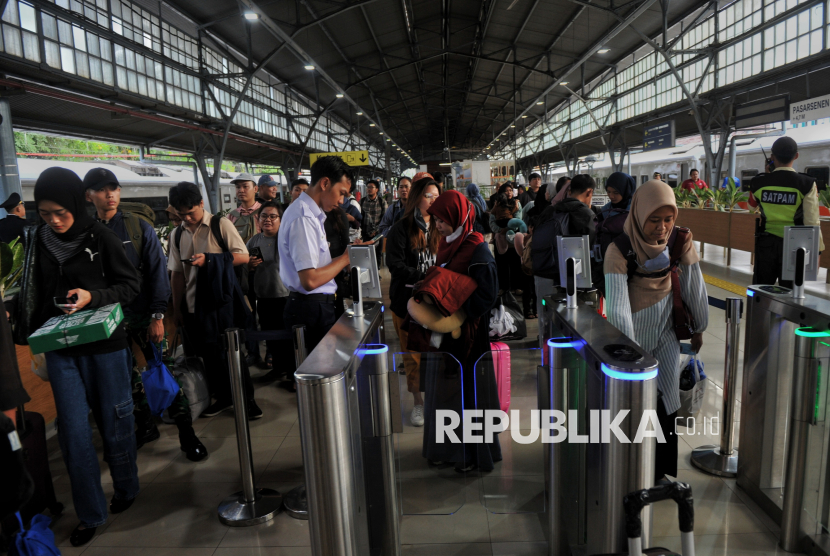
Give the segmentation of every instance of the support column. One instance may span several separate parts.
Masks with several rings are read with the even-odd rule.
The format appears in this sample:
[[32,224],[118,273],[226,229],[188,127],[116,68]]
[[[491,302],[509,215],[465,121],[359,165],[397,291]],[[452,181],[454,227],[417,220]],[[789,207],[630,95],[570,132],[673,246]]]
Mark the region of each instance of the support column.
[[[23,197],[16,157],[16,153],[12,123],[10,104],[8,99],[0,97],[0,202],[5,201],[8,196],[16,192]],[[0,213],[4,218],[6,213],[2,208]]]

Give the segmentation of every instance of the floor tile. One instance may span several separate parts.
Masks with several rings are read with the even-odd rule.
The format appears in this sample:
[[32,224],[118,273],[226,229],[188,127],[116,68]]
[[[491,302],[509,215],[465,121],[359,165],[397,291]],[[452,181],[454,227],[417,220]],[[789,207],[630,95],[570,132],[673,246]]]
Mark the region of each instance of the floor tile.
[[[782,556],[791,554],[777,546],[777,538],[768,533],[756,533],[750,534],[708,535],[695,534],[695,556]],[[666,548],[679,552],[680,548],[680,537],[653,537],[652,545]]]
[[218,548],[213,554],[213,556],[312,556],[311,547],[236,547],[234,548]]
[[415,544],[402,546],[401,556],[492,556],[492,552],[490,543],[464,543],[462,544]]
[[402,544],[421,544],[427,542],[440,544],[445,543],[475,543],[490,542],[490,534],[488,528],[488,512],[478,504],[466,504],[455,513],[450,515],[403,515],[401,525],[401,534]]
[[[157,547],[152,549],[152,556],[213,556],[215,548],[194,548],[172,547]],[[144,547],[118,547],[117,552],[118,556],[146,556],[150,551]],[[112,547],[106,546],[90,546],[84,553],[85,556],[112,556],[114,551]],[[71,553],[67,553],[61,548],[62,556],[71,556]]]
[[[231,527],[220,543],[220,548],[243,547],[276,547],[297,546],[310,547],[309,521],[296,519],[281,511],[271,521],[250,527]],[[279,488],[280,492],[284,494],[283,489]]]
[[285,437],[263,471],[257,473],[258,482],[265,483],[277,483],[300,482],[304,481],[304,473],[302,453],[301,440],[299,436],[295,437]]
[[491,542],[533,541],[545,541],[546,513],[498,514],[488,513],[488,519]]
[[[203,437],[202,441],[209,453],[209,457],[204,461],[196,463],[189,461],[182,452],[155,478],[154,483],[177,483],[181,484],[209,482],[228,482],[238,484],[241,480],[238,450],[236,439],[231,437],[225,438]],[[282,442],[282,438],[262,437],[252,441],[252,450],[255,476],[259,476],[264,470]]]
[[548,556],[548,542],[517,542],[495,543],[492,544],[493,556]]
[[234,483],[208,482],[199,483],[184,480],[174,483],[157,483],[149,485],[139,496],[134,505],[92,542],[91,547],[217,547],[230,528],[218,522],[217,510],[220,502],[239,487]]

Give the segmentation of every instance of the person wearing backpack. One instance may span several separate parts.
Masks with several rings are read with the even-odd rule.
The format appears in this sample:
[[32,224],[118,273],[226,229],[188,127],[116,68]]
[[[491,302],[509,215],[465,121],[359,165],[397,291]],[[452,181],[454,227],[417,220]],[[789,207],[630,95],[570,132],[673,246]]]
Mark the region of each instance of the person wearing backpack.
[[[147,361],[154,359],[152,344],[161,344],[165,334],[163,320],[170,295],[170,286],[163,249],[149,218],[153,211],[145,205],[143,212],[132,212],[121,209],[121,187],[114,173],[105,168],[94,168],[87,173],[83,181],[87,200],[96,207],[96,219],[110,229],[123,241],[127,256],[141,276],[141,289],[135,300],[123,309],[129,346],[138,345]],[[181,389],[169,409],[170,416],[177,425],[181,449],[189,460],[196,462],[204,460],[208,455],[207,450],[197,437],[193,428],[189,402]],[[137,449],[161,436],[153,419],[141,381],[141,376],[134,361],[132,376],[136,442]]]
[[[636,180],[631,176],[622,172],[614,172],[609,177],[606,184],[606,191],[610,200],[601,208],[597,225],[597,243],[595,248],[599,251],[595,253],[599,262],[604,260],[605,254],[609,246],[617,236],[623,233],[623,227],[628,215],[632,197],[636,188]],[[598,287],[604,295],[604,281],[603,274],[598,274]]]
[[655,474],[655,480],[677,475],[678,440],[674,432],[674,419],[680,406],[679,389],[679,369],[680,339],[690,339],[694,352],[699,352],[708,323],[708,296],[690,230],[674,226],[678,214],[674,193],[670,186],[658,180],[652,180],[642,185],[633,195],[629,217],[625,222],[624,231],[608,248],[604,262],[607,297],[606,306],[608,322],[657,358],[659,371],[657,378],[658,399],[657,414],[666,442],[657,444]]
[[[189,353],[202,357],[208,381],[215,400],[201,415],[209,418],[233,407],[229,371],[224,346],[216,335],[222,331],[206,330],[208,323],[198,318],[197,289],[200,273],[209,271],[207,265],[215,259],[217,263],[227,260],[234,268],[248,264],[249,258],[246,246],[233,224],[227,218],[221,218],[206,211],[199,187],[191,182],[181,182],[170,189],[169,201],[183,220],[183,224],[170,234],[172,240],[169,247],[168,269],[171,273],[171,284],[175,324],[185,329],[187,343],[191,344]],[[262,412],[254,400],[254,391],[248,366],[243,364],[242,371],[245,393],[248,399],[247,409],[249,421],[262,418]],[[226,255],[221,259],[212,256],[208,261],[208,255]],[[235,310],[239,307],[234,303],[230,302]]]

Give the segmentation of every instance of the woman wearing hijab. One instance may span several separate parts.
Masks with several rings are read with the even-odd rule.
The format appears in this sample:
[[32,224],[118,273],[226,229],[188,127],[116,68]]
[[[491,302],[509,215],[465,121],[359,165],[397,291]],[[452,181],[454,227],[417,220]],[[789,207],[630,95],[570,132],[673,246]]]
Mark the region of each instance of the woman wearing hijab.
[[474,206],[476,210],[475,230],[483,235],[486,234],[489,226],[489,219],[487,203],[481,195],[479,188],[476,184],[470,183],[466,189],[467,196]]
[[[607,296],[606,305],[608,321],[657,359],[659,371],[657,376],[658,400],[657,414],[667,442],[657,444],[655,474],[656,480],[677,475],[677,438],[674,432],[674,419],[680,406],[678,365],[680,345],[673,328],[673,299],[670,273],[665,272],[670,266],[668,242],[678,213],[672,189],[663,182],[652,180],[638,188],[632,198],[630,214],[625,223],[625,231],[631,242],[638,268],[629,280],[627,260],[614,243],[608,248],[604,263]],[[691,341],[693,351],[698,352],[702,345],[703,332],[708,326],[708,296],[699,264],[699,259],[689,234],[679,263],[681,295],[692,315],[697,327]]]
[[[499,409],[499,403],[493,366],[480,358],[490,352],[488,319],[498,291],[495,261],[481,234],[474,231],[475,207],[459,191],[447,191],[428,210],[441,237],[435,265],[471,277],[478,286],[462,306],[466,316],[460,336],[456,339],[449,333],[438,336],[437,351],[444,355],[440,360],[445,364],[439,365],[439,357],[431,357],[427,360],[425,382],[425,422],[423,456],[433,464],[453,463],[458,472],[464,472],[477,468],[488,472],[502,459],[500,445],[495,435],[491,443],[456,444],[448,441],[437,443],[436,409],[453,409],[461,416],[462,410],[483,409]],[[460,427],[455,431],[459,439],[463,438]],[[433,333],[433,346],[436,339]]]
[[[415,184],[407,201],[403,215],[400,220],[393,225],[387,236],[386,254],[388,267],[391,275],[390,290],[390,309],[393,315],[393,323],[402,347],[406,351],[408,336],[406,331],[400,328],[407,315],[407,304],[412,295],[414,285],[424,279],[427,270],[434,265],[440,239],[433,220],[428,211],[429,207],[436,201],[439,195],[439,184],[431,179],[422,179]],[[424,402],[421,392],[420,367],[420,354],[411,352],[402,358],[407,381],[407,390],[413,395],[414,403],[410,418],[411,424],[417,427],[424,426]]]
[[608,219],[612,214],[622,211],[628,211],[631,203],[631,199],[636,188],[636,180],[631,176],[622,172],[614,172],[609,177],[606,183],[606,191],[609,197],[609,202],[604,205],[601,209],[601,219]]
[[[101,483],[101,476],[88,415],[92,412],[103,441],[104,459],[108,463],[115,493],[109,505],[109,512],[119,513],[130,507],[139,491],[136,456],[131,379],[131,358],[123,321],[107,339],[48,352],[45,356],[57,411],[59,442],[71,483],[74,506],[80,522],[70,536],[71,545],[78,546],[87,543],[108,517],[107,502]],[[137,296],[140,286],[139,277],[116,234],[89,216],[86,210],[83,183],[75,173],[55,166],[43,172],[35,183],[34,196],[38,214],[43,220],[31,237],[26,250],[36,241],[36,256],[27,259],[21,295],[21,321],[33,332],[51,318],[85,309],[94,309],[117,303],[126,306]],[[75,301],[61,308],[56,307],[53,298],[68,298]]]

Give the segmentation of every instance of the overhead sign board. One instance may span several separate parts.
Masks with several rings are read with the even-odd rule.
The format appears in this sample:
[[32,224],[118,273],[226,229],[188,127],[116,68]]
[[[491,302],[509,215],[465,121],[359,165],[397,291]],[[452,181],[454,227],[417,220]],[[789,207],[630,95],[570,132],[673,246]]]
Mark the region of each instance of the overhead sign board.
[[735,125],[736,129],[741,129],[786,121],[790,119],[790,110],[789,93],[772,97],[735,105]]
[[811,121],[830,117],[830,94],[824,96],[797,102],[790,103],[790,121],[793,123]]
[[671,121],[644,127],[644,145],[643,150],[648,151],[674,147],[676,138],[675,133],[675,123],[673,119]]
[[333,156],[339,157],[350,166],[369,166],[369,155],[367,150],[362,150],[360,151],[337,152],[319,153],[313,153],[309,154],[310,162],[313,165],[316,160],[320,157]]

